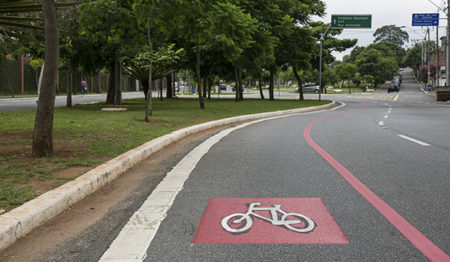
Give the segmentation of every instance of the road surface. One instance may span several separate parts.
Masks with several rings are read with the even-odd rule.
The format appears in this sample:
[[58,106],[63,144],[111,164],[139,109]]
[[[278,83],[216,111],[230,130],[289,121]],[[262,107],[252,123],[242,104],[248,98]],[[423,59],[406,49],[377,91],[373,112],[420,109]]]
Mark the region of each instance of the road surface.
[[[156,164],[147,162],[125,174],[123,178],[139,177],[139,186],[127,188],[123,179],[117,181],[103,191],[89,198],[6,251],[2,261],[13,261],[11,257],[26,261],[256,261],[449,261],[450,247],[450,209],[448,203],[450,196],[450,138],[450,105],[435,102],[432,96],[421,91],[407,70],[403,76],[403,87],[393,100],[369,99],[339,96],[342,106],[332,111],[325,111],[260,121],[243,127],[235,127],[227,133],[215,131],[187,141],[182,149],[172,148]],[[72,232],[67,227],[77,227],[78,219],[84,224]],[[106,209],[103,202],[118,201]],[[96,215],[88,214],[102,208]]]

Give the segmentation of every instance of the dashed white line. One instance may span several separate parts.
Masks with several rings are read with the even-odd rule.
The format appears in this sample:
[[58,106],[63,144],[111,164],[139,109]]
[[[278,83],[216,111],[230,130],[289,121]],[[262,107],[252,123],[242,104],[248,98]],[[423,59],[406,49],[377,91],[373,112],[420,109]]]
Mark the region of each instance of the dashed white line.
[[397,135],[400,137],[410,141],[418,144],[424,146],[430,146],[430,144],[426,143],[416,139],[403,135]]
[[382,126],[384,126],[384,121],[379,121],[379,125]]
[[385,115],[384,118],[386,119],[390,116],[387,115]]

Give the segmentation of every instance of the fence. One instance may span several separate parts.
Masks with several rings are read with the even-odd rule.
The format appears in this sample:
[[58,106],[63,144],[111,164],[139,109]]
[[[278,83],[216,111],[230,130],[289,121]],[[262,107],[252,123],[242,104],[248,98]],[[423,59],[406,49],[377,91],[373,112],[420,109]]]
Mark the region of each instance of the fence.
[[[72,82],[72,93],[75,94],[80,93],[81,89],[81,85],[80,84],[82,79],[86,80],[89,93],[95,93],[106,92],[109,81],[109,75],[102,71],[96,74],[89,75],[81,73],[78,71],[74,70],[71,78],[69,75],[67,69],[61,68],[59,72],[59,84],[57,92],[59,94],[65,94],[68,87]],[[0,96],[12,96],[21,95],[20,86],[20,65],[19,61],[15,60],[2,59],[0,62]],[[28,62],[24,62],[24,95],[33,95],[37,94],[39,78],[41,68],[34,69]],[[122,80],[122,91],[136,91],[136,81],[128,76],[123,75]]]

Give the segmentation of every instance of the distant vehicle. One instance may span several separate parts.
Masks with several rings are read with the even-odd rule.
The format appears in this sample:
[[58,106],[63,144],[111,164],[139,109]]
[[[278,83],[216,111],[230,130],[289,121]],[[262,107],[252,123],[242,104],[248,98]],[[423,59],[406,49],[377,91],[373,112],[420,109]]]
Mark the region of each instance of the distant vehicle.
[[399,92],[399,84],[395,82],[391,82],[388,88],[388,93],[393,92]]
[[401,68],[398,68],[398,71],[403,71],[403,68],[399,67]]
[[[303,92],[313,92],[318,93],[320,88],[318,87],[320,86],[312,83],[306,83],[308,84],[304,84],[302,87]],[[295,91],[298,93],[299,91],[298,86]]]
[[222,91],[226,91],[227,89],[225,84],[220,84],[220,90]]
[[400,89],[402,80],[401,76],[396,76],[392,79],[392,83],[396,83]]

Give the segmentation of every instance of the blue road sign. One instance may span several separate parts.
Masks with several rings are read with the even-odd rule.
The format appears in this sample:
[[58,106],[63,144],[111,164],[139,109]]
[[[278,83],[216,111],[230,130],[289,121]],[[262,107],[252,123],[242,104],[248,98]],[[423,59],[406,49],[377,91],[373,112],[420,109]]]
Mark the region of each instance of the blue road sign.
[[439,24],[439,13],[425,13],[423,14],[413,14],[412,17],[412,26],[438,26]]

